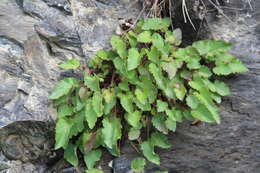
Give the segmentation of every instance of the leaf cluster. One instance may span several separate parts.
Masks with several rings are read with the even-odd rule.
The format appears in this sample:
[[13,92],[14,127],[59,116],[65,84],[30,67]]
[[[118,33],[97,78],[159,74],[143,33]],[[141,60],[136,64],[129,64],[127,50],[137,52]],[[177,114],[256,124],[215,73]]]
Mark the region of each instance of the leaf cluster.
[[[219,109],[217,105],[221,103],[221,97],[230,94],[230,88],[221,80],[220,76],[248,71],[240,60],[228,53],[231,45],[223,41],[207,40],[198,41],[184,48],[180,48],[181,40],[181,30],[169,30],[170,19],[151,18],[146,20],[140,20],[136,25],[135,29],[121,36],[115,35],[111,38],[112,50],[99,50],[96,55],[87,62],[87,68],[83,71],[84,82],[73,78],[67,78],[59,82],[50,96],[58,112],[58,120],[56,126],[56,149],[63,148],[65,152],[65,159],[75,166],[79,163],[77,154],[81,152],[89,172],[100,172],[94,168],[95,163],[100,160],[102,153],[101,148],[105,148],[113,155],[117,157],[120,153],[120,141],[127,138],[140,148],[148,161],[160,165],[160,157],[154,152],[155,147],[166,148],[171,147],[166,135],[171,131],[175,132],[177,122],[194,119],[210,123],[220,123]],[[59,66],[64,69],[76,69],[80,67],[79,61],[72,59]],[[133,170],[140,170],[144,168],[145,160],[140,157],[133,161],[131,166]]]

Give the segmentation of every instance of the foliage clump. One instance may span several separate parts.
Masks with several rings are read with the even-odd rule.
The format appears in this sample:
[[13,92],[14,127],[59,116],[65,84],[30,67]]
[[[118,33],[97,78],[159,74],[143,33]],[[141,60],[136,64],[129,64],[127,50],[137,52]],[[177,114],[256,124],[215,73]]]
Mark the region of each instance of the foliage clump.
[[[146,159],[155,164],[160,164],[159,156],[154,151],[154,147],[167,148],[171,147],[166,135],[171,131],[176,131],[176,122],[181,122],[185,119],[190,120],[198,120],[210,123],[221,123],[217,104],[221,104],[221,97],[230,94],[229,87],[220,80],[220,76],[248,71],[240,60],[228,53],[232,45],[223,41],[208,40],[198,41],[184,48],[180,48],[181,40],[181,31],[178,29],[169,31],[170,19],[151,18],[146,20],[140,20],[136,25],[135,29],[121,36],[114,35],[111,39],[112,50],[101,50],[87,62],[87,66],[80,66],[79,61],[72,59],[59,66],[64,69],[77,69],[83,67],[84,81],[73,78],[67,78],[61,81],[49,96],[58,112],[58,120],[56,126],[56,149],[63,148],[65,152],[65,159],[75,166],[78,165],[78,152],[82,153],[88,172],[97,172],[101,170],[94,169],[95,163],[100,160],[102,153],[101,148],[106,148],[113,156],[120,156],[120,140],[128,138],[134,145],[138,145]],[[144,167],[145,159],[137,158],[132,163],[131,168],[138,171]]]

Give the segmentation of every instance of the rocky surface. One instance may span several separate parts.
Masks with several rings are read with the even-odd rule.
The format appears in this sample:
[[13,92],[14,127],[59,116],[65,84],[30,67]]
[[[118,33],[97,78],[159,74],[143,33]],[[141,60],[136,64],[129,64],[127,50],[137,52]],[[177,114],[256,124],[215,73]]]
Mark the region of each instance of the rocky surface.
[[[50,122],[55,120],[56,114],[48,100],[48,94],[55,85],[58,79],[75,74],[69,71],[63,71],[57,68],[58,64],[73,57],[83,61],[92,56],[99,48],[109,48],[108,41],[122,19],[136,19],[141,9],[136,1],[124,0],[1,0],[0,7],[0,130],[0,173],[45,173],[64,172],[68,173],[77,172],[77,168],[73,168],[65,163],[60,152],[54,152],[52,148],[53,140],[53,127]],[[256,0],[222,0],[192,1],[186,0],[188,9],[197,31],[194,31],[189,23],[184,24],[181,8],[181,0],[172,2],[172,13],[174,25],[182,28],[186,45],[194,39],[203,38],[223,39],[234,43],[233,53],[246,63],[251,72],[237,76],[232,76],[226,80],[230,85],[233,92],[231,96],[225,98],[224,102],[221,106],[222,125],[206,124],[200,124],[192,127],[188,122],[178,126],[178,131],[170,136],[173,146],[171,150],[159,150],[162,163],[160,167],[149,165],[145,172],[149,173],[158,170],[167,170],[172,173],[260,173],[260,77],[260,2]],[[116,173],[127,172],[129,168],[129,159],[135,157],[133,150],[126,146],[123,150],[123,156],[114,161],[113,166]],[[102,167],[108,163],[101,163]]]

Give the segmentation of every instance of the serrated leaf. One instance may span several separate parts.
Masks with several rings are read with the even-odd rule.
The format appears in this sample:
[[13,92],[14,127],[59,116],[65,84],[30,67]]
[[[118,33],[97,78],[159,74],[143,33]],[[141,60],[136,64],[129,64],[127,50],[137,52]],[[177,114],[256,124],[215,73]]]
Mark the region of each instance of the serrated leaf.
[[90,129],[94,129],[92,128],[94,127],[97,120],[97,115],[93,108],[92,104],[91,103],[87,103],[85,107],[85,118],[87,122]]
[[103,50],[99,50],[98,52],[97,50],[97,56],[101,58],[103,60],[108,60],[108,55],[107,51]]
[[187,91],[184,85],[179,83],[175,83],[174,91],[177,98],[182,101],[183,100],[185,96]]
[[210,97],[210,93],[205,89],[206,90],[201,91],[203,90],[199,91],[202,93],[199,93],[195,92],[194,94],[200,101],[204,106],[205,104],[205,106],[211,114],[215,121],[219,124],[220,124],[220,118],[218,112],[218,110],[214,103],[212,101]]
[[200,61],[200,57],[198,56],[192,56],[194,57],[190,57],[190,58],[186,60],[187,64],[187,67],[190,69],[199,69],[201,66]]
[[73,122],[71,121],[72,120],[66,117],[62,117],[64,118],[61,118],[57,121],[55,129],[55,149],[57,149],[62,148],[60,147],[66,148],[67,145],[69,140],[71,127],[73,126]]
[[206,122],[210,123],[215,122],[215,120],[211,113],[209,111],[203,104],[199,104],[199,106],[195,109],[191,111],[191,115],[195,118],[204,122]]
[[221,82],[217,80],[214,82],[214,83],[216,90],[217,93],[222,96],[225,96],[230,94],[230,90],[228,86],[223,82]]
[[137,88],[136,90],[135,88],[135,93],[136,97],[140,103],[145,104],[147,103],[147,96],[141,89]]
[[157,64],[160,62],[159,57],[160,57],[160,53],[156,47],[154,46],[152,46],[150,51],[147,52],[148,59],[154,63]]
[[103,95],[99,92],[95,92],[93,95],[92,100],[92,104],[93,108],[97,115],[97,117],[101,117],[103,114],[104,105],[103,104]]
[[133,127],[138,128],[140,125],[140,121],[142,116],[141,112],[137,111],[132,112],[134,113],[126,113],[125,116],[126,121],[127,119],[128,124],[132,126]]
[[228,75],[232,73],[231,68],[230,69],[229,65],[222,64],[224,65],[217,66],[213,68],[213,72],[218,75]]
[[84,158],[85,164],[86,164],[88,169],[92,169],[97,161],[99,161],[101,157],[102,153],[100,149],[96,149],[98,150],[93,150],[87,153],[85,153]]
[[151,105],[147,103],[146,104],[142,104],[141,102],[139,102],[135,97],[134,102],[138,108],[142,110],[143,111],[150,111],[151,109]]
[[160,159],[158,155],[154,152],[154,147],[151,142],[151,141],[148,140],[148,141],[143,142],[141,145],[141,149],[145,157],[151,162],[155,164],[160,165]]
[[165,134],[168,134],[168,129],[166,128],[165,121],[164,117],[161,115],[156,115],[152,117],[152,123],[155,128],[159,131]]
[[166,30],[170,25],[171,20],[168,18],[162,18],[164,19],[158,18],[147,18],[149,19],[145,20],[143,26],[142,24],[142,29],[145,30],[157,30],[164,29]]
[[207,66],[201,66],[197,73],[198,73],[199,76],[209,78],[212,74],[210,70]]
[[85,75],[84,78],[84,85],[91,89],[91,90],[96,92],[100,91],[100,89],[99,78],[97,76],[93,75]]
[[129,113],[132,113],[134,110],[133,104],[132,95],[128,95],[123,94],[119,95],[120,103],[125,110]]
[[144,170],[144,169],[146,162],[144,158],[135,158],[135,159],[131,161],[131,169],[134,171],[140,171]]
[[141,58],[141,57],[137,49],[135,48],[130,48],[128,51],[127,67],[128,70],[132,70],[136,68],[138,68],[136,67],[140,64]]
[[59,105],[57,109],[58,109],[58,114],[59,118],[61,118],[65,116],[67,116],[73,114],[73,108],[67,104],[65,103],[60,105]]
[[74,166],[77,166],[79,161],[78,162],[77,151],[77,146],[72,144],[73,143],[69,143],[64,152],[64,158],[70,163]]
[[196,48],[199,51],[200,55],[204,55],[209,53],[212,52],[219,52],[217,51],[223,52],[229,50],[231,48],[231,44],[220,40],[203,40],[201,41],[197,41],[192,44],[192,47]]
[[166,71],[170,80],[171,79],[174,77],[175,77],[176,73],[179,67],[180,68],[182,66],[183,62],[180,60],[175,60],[167,63],[163,63],[163,67],[162,67],[164,71]]
[[151,140],[150,138],[152,144],[155,146],[162,148],[167,149],[171,147],[171,145],[168,141],[167,137],[163,134],[158,132],[154,132],[153,134],[152,132],[151,138]]
[[160,70],[155,64],[151,63],[149,66],[149,72],[152,73],[153,77],[154,77],[157,84],[160,89],[164,90],[166,88],[165,85],[163,78],[162,72]]
[[164,40],[160,34],[156,33],[155,32],[152,36],[152,40],[153,46],[155,46],[159,51],[163,52],[164,48]]
[[124,91],[129,91],[128,82],[124,81],[122,83],[121,81],[118,85],[119,88]]
[[232,72],[232,73],[236,73],[247,72],[248,70],[248,68],[238,59],[234,59],[228,64]]
[[141,43],[148,43],[152,42],[152,38],[151,33],[150,31],[144,31],[137,36],[137,41]]
[[49,99],[58,99],[63,96],[69,93],[72,89],[78,85],[78,80],[77,80],[74,78],[65,78],[65,79],[60,81],[57,85],[52,92],[49,97]]
[[85,116],[84,115],[84,111],[80,111],[82,112],[79,112],[72,117],[71,120],[73,124],[73,126],[71,128],[70,132],[69,137],[76,136],[81,132],[84,130],[84,120]]
[[167,118],[165,122],[166,127],[170,130],[174,132],[176,131],[176,121],[172,120],[171,118]]
[[129,132],[128,133],[128,139],[130,140],[134,140],[138,139],[141,133],[139,129],[137,129],[131,128]]
[[116,50],[118,54],[121,58],[126,58],[127,54],[126,48],[126,44],[119,36],[113,35],[110,42],[112,46],[112,48]]
[[168,108],[168,103],[160,100],[157,100],[156,104],[157,102],[157,112],[163,112],[167,110]]
[[76,59],[71,59],[69,60],[64,63],[59,65],[59,67],[66,70],[75,69],[79,68],[80,64],[80,62]]
[[176,121],[176,119],[174,114],[174,112],[175,114],[174,109],[167,109],[166,112],[166,114],[168,117],[169,118],[172,120]]
[[93,168],[94,169],[86,170],[86,173],[104,173],[102,170]]
[[121,133],[121,127],[122,129],[121,123],[119,119],[115,117],[113,117],[109,120],[108,118],[103,119],[102,122],[103,126],[102,131],[102,135],[105,143],[107,147],[112,149],[113,145],[116,145],[117,141],[118,140],[120,139],[122,134]]
[[115,57],[117,58],[113,59],[113,63],[115,67],[120,73],[124,74],[126,71],[126,66],[124,60],[119,57]]
[[199,100],[194,96],[192,95],[188,95],[186,98],[186,102],[188,106],[192,109],[196,109],[197,108],[199,104]]

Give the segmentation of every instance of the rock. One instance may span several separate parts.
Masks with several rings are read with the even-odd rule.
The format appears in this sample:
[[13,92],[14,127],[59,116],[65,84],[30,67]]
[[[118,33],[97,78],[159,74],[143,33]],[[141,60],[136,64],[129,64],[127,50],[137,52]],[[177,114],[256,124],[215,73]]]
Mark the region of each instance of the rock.
[[[41,172],[43,173],[50,161],[56,157],[56,153],[53,150],[54,138],[52,126],[48,123],[41,122],[37,121],[19,121],[21,122],[16,122],[6,126],[0,129],[0,145],[1,151],[5,158],[3,159],[14,160],[11,162],[4,162],[0,163],[0,164],[6,167],[2,169],[10,169],[8,170],[10,173],[23,172],[30,173],[35,172],[39,173]],[[29,162],[33,163],[35,164],[30,164]]]

